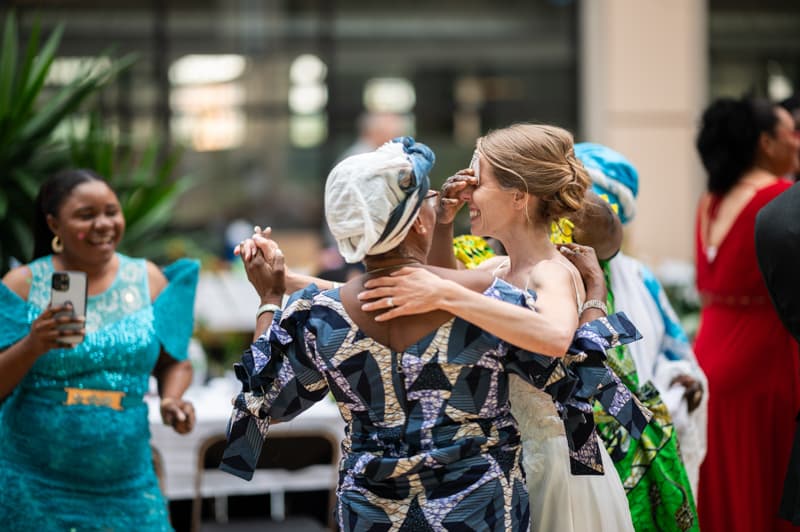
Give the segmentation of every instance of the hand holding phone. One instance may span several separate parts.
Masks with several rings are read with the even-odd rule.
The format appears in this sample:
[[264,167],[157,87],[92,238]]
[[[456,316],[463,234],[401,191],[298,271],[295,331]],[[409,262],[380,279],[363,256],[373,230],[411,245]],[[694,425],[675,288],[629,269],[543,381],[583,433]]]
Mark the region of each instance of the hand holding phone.
[[59,323],[56,328],[61,331],[75,331],[76,334],[61,336],[57,339],[58,343],[73,347],[83,341],[83,335],[80,331],[83,327],[83,320],[85,319],[87,302],[87,278],[86,273],[77,271],[57,271],[52,274],[50,307],[61,307],[71,304],[72,312],[63,311],[53,314],[55,318],[69,317],[73,319],[67,323]]

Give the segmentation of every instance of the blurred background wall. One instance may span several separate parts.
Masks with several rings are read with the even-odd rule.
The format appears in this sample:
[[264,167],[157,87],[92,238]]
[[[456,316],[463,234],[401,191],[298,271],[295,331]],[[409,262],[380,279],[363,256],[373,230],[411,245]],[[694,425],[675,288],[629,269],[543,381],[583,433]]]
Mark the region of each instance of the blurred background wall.
[[54,90],[74,78],[77,65],[112,47],[118,53],[137,51],[140,60],[100,94],[101,112],[119,134],[138,144],[158,138],[166,145],[184,147],[180,173],[195,182],[173,211],[173,230],[193,235],[211,253],[226,254],[225,231],[234,220],[272,226],[281,234],[291,262],[314,269],[323,225],[321,199],[325,174],[357,137],[357,118],[367,111],[403,114],[407,132],[433,146],[439,158],[433,175],[436,185],[469,162],[475,138],[488,130],[520,121],[550,122],[572,130],[578,140],[600,141],[628,155],[641,171],[640,211],[627,236],[626,247],[655,266],[670,260],[691,261],[695,203],[705,181],[693,144],[699,114],[710,98],[753,93],[782,100],[800,86],[800,2],[793,0],[458,0],[387,2],[359,0],[158,0],[151,1],[13,0],[1,3],[0,12],[16,11],[23,40],[37,19],[46,30],[65,22],[65,34],[47,84]]

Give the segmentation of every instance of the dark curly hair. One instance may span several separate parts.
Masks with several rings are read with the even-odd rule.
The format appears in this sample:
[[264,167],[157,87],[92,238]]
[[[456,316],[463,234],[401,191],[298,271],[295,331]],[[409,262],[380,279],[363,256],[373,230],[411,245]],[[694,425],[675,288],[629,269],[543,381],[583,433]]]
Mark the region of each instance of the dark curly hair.
[[90,181],[105,181],[100,175],[91,170],[85,169],[69,169],[53,174],[40,188],[35,201],[35,208],[33,224],[34,242],[33,260],[51,253],[51,241],[54,236],[47,222],[47,215],[57,216],[59,210],[68,196],[77,186]]
[[776,105],[766,100],[746,97],[741,99],[722,98],[715,101],[703,112],[700,130],[696,142],[696,146],[708,175],[707,190],[713,194],[724,195],[737,183],[744,173],[754,165],[761,133],[774,134],[778,121]]

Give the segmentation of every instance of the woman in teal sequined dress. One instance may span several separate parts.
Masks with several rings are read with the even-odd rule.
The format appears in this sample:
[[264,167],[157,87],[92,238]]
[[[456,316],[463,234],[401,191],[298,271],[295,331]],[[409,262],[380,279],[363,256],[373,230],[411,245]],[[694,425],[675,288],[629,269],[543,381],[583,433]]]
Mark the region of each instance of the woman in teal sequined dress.
[[[193,405],[180,399],[191,380],[191,367],[186,356],[193,325],[192,312],[198,269],[195,262],[182,259],[162,272],[147,260],[127,257],[115,251],[126,227],[117,196],[100,177],[90,171],[80,170],[57,173],[39,192],[34,261],[8,272],[0,285],[0,463],[0,521],[4,530],[57,530],[150,531],[171,530],[167,509],[152,465],[147,407],[143,400],[151,373],[158,378],[162,419],[181,433],[190,431],[194,423]],[[87,273],[89,297],[82,342],[71,348],[59,344],[54,309],[49,308],[51,275],[54,270],[79,270]]]

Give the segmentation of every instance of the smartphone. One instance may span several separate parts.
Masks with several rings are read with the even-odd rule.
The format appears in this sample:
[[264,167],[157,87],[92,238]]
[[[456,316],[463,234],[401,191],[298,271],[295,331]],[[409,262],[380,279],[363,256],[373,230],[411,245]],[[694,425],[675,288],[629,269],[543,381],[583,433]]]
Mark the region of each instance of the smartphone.
[[[85,272],[75,271],[57,271],[52,273],[50,305],[54,307],[71,303],[73,310],[71,314],[75,317],[85,317],[87,302],[87,277]],[[84,337],[80,335],[60,337],[58,342],[74,346],[81,342]],[[57,327],[61,330],[78,330],[82,329],[82,324],[62,324]],[[67,313],[57,313],[56,316],[70,315]]]

